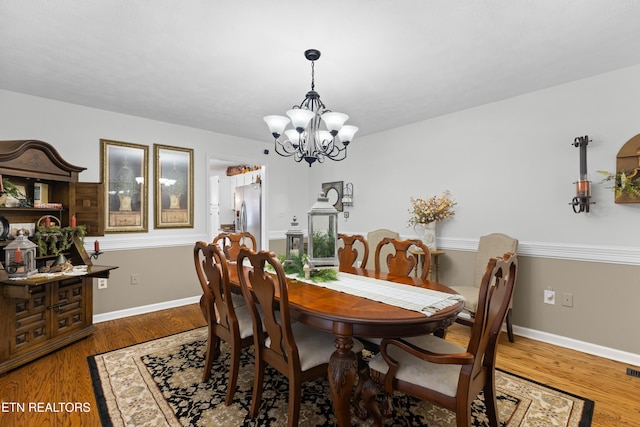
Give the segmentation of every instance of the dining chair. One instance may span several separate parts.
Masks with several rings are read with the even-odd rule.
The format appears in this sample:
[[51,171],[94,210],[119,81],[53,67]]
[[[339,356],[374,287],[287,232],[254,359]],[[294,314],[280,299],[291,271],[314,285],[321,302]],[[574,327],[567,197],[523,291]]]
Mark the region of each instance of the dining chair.
[[[377,229],[367,233],[367,240],[370,248],[376,248],[379,242],[384,238],[391,238],[400,239],[400,235],[396,232],[391,230],[385,229]],[[381,256],[386,257],[391,251],[391,247],[384,247],[381,253]],[[381,265],[382,272],[389,272],[386,264]]]
[[[472,284],[459,286],[455,285],[449,287],[465,297],[465,307],[463,311],[456,320],[456,322],[467,326],[472,326],[474,322],[478,300],[479,290],[484,273],[485,268],[489,259],[508,252],[517,253],[519,241],[503,233],[494,233],[480,237],[475,261],[474,280]],[[509,342],[514,342],[514,338],[512,324],[512,309],[513,295],[510,300],[506,318],[506,324]]]
[[203,377],[203,382],[208,381],[210,377],[213,361],[220,356],[220,340],[227,342],[230,348],[230,357],[229,376],[225,404],[230,405],[233,400],[238,376],[240,357],[242,349],[253,344],[253,328],[250,312],[241,295],[236,295],[243,304],[237,304],[231,289],[229,281],[227,261],[219,246],[199,241],[194,245],[194,258],[195,268],[203,293],[200,300],[200,307],[208,325],[207,344]]
[[[268,251],[255,252],[247,248],[241,248],[237,262],[238,274],[243,292],[253,320],[254,336],[255,371],[250,416],[255,419],[260,408],[264,379],[265,366],[267,363],[289,379],[288,422],[289,427],[298,425],[302,388],[302,383],[327,375],[329,359],[335,349],[335,338],[333,334],[307,326],[300,322],[292,322],[288,297],[288,286],[283,268],[275,253]],[[244,270],[243,263],[247,258],[253,268],[247,275]],[[359,341],[354,340],[353,351],[358,354],[363,347]],[[263,316],[261,319],[258,307],[262,308]],[[264,330],[260,327],[264,322]]]
[[[509,253],[489,260],[481,282],[475,321],[472,328],[472,334],[466,349],[433,335],[400,339],[386,338],[382,341],[380,353],[369,361],[370,377],[364,386],[363,399],[368,412],[374,419],[373,426],[382,426],[382,416],[389,417],[393,412],[391,393],[398,391],[422,400],[430,401],[455,412],[458,427],[471,426],[471,404],[477,395],[483,390],[486,410],[490,425],[497,427],[499,423],[495,385],[495,364],[497,349],[497,341],[513,290],[516,277],[517,254]],[[382,402],[383,410],[381,414],[375,398],[381,391],[385,393]]]
[[342,241],[344,246],[338,248],[338,258],[340,267],[352,267],[358,260],[360,253],[358,249],[360,247],[362,251],[362,257],[358,266],[362,268],[366,268],[366,264],[369,256],[369,248],[367,240],[361,235],[356,234],[354,235],[349,235],[338,233],[338,239]]
[[228,232],[223,232],[214,237],[213,243],[220,245],[228,261],[236,261],[241,247],[245,246],[249,247],[255,251],[259,250],[255,237],[251,233],[245,232],[232,233]]
[[[414,268],[418,268],[416,258],[408,252],[411,247],[419,247],[424,253],[424,261],[420,277],[425,281],[430,269],[431,258],[429,250],[422,240],[416,239],[399,240],[394,238],[387,238],[382,239],[378,244],[375,251],[374,259],[376,272],[383,272],[382,266],[385,265],[390,274],[398,276],[410,276]],[[390,249],[389,253],[384,258],[383,249],[388,246]]]

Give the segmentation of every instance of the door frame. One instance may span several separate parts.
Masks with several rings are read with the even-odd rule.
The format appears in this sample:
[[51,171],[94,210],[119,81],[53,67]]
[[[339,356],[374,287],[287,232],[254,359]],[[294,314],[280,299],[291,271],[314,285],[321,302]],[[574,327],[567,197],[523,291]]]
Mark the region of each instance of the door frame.
[[267,225],[268,221],[267,207],[266,203],[268,190],[268,169],[266,164],[256,158],[245,158],[225,155],[221,155],[207,152],[205,157],[206,159],[206,192],[207,196],[206,211],[206,232],[211,242],[218,233],[218,230],[213,230],[212,223],[209,219],[211,202],[211,178],[213,175],[210,165],[213,160],[221,161],[230,165],[244,164],[257,165],[261,165],[261,240],[261,249],[268,249],[269,245]]

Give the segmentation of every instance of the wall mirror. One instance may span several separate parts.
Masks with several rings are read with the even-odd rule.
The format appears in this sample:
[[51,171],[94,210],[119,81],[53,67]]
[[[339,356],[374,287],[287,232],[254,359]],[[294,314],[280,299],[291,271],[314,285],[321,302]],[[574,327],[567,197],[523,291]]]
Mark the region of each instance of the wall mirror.
[[155,166],[154,170],[155,228],[176,228],[193,227],[193,149],[154,144],[154,150]]
[[102,181],[105,188],[105,232],[148,232],[148,205],[147,201],[148,193],[148,146],[131,143],[101,139],[101,169]]

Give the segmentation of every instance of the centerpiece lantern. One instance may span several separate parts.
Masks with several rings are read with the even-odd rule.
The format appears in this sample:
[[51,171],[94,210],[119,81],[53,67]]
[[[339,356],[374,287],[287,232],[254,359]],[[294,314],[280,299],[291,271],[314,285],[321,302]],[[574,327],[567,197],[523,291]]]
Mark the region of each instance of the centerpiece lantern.
[[291,227],[286,233],[286,257],[285,264],[290,264],[292,261],[292,257],[302,257],[304,254],[304,241],[303,243],[304,236],[303,231],[299,228],[296,216],[294,216],[291,223]]
[[334,206],[330,204],[324,193],[321,193],[317,200],[308,213],[308,263],[310,268],[325,267],[337,267],[339,263],[337,255],[337,217],[338,213]]
[[16,238],[4,248],[5,252],[5,269],[7,272],[9,277],[28,277],[37,272],[36,261],[36,251],[37,245],[33,243],[29,240],[20,232]]

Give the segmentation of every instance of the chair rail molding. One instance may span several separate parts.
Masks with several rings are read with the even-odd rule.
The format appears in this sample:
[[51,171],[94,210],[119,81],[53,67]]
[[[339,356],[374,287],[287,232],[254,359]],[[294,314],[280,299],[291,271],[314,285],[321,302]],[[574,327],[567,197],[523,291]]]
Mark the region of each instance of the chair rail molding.
[[[640,247],[609,246],[601,245],[561,243],[538,242],[519,241],[518,255],[540,258],[595,262],[628,265],[640,265]],[[445,238],[438,238],[438,249],[447,250],[455,250],[476,252],[479,239],[465,238]],[[269,238],[273,240],[284,239],[285,231],[271,232]],[[363,234],[363,231],[347,230],[341,230],[340,233],[353,234]],[[414,234],[401,235],[401,239],[415,238]]]

